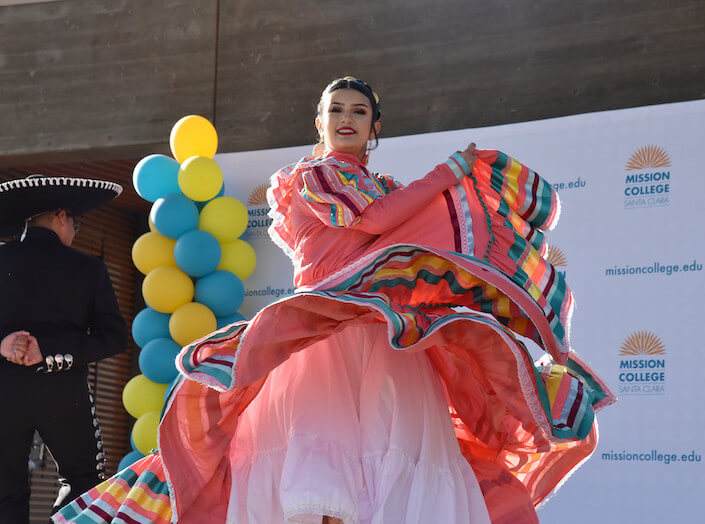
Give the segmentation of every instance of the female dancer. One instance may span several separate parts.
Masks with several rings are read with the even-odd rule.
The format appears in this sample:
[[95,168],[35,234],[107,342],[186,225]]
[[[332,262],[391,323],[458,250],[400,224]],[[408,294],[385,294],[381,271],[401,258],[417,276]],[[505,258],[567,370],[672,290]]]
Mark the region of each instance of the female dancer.
[[[473,144],[407,187],[366,170],[367,145],[380,133],[380,102],[368,84],[347,76],[328,84],[320,100],[316,121],[323,153],[282,169],[271,178],[272,238],[293,260],[297,293],[262,309],[251,321],[236,323],[184,348],[176,361],[183,376],[169,396],[159,435],[160,453],[145,458],[79,498],[54,519],[59,523],[84,518],[123,522],[204,522],[263,523],[286,522],[398,523],[537,522],[534,506],[550,495],[559,482],[591,453],[597,441],[593,411],[615,400],[603,383],[568,348],[566,332],[573,298],[562,277],[543,258],[543,233],[558,220],[558,198],[549,185],[530,170],[498,151],[476,151]],[[533,338],[548,354],[537,364],[514,334]]]

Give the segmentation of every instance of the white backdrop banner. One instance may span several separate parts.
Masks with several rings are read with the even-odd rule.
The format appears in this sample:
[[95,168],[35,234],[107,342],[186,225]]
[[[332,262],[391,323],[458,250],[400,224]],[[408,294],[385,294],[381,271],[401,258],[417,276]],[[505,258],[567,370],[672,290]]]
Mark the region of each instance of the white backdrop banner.
[[[705,395],[700,387],[705,379],[705,355],[703,351],[705,235],[698,218],[705,192],[705,172],[699,152],[705,136],[705,100],[581,115],[525,123],[384,139],[373,153],[370,169],[392,175],[405,184],[420,177],[473,140],[479,148],[500,149],[538,172],[559,191],[563,207],[558,227],[547,235],[550,261],[566,275],[577,301],[572,330],[572,345],[605,379],[620,398],[618,403],[599,413],[600,441],[595,454],[573,475],[556,496],[538,511],[543,523],[636,523],[705,522],[705,440]],[[225,174],[227,195],[236,197],[248,207],[250,224],[242,238],[252,244],[259,256],[255,273],[245,281],[246,299],[242,311],[248,318],[263,306],[293,292],[291,262],[269,239],[265,192],[270,174],[310,153],[311,145],[300,147],[219,155],[215,157]]]

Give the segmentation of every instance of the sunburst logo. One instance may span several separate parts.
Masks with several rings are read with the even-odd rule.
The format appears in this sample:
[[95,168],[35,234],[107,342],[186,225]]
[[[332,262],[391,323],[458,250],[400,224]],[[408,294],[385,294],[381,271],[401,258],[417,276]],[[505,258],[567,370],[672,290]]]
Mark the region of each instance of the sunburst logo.
[[546,261],[556,268],[561,267],[567,267],[567,258],[561,249],[553,245],[549,244],[547,250],[545,257]]
[[664,148],[654,145],[649,145],[641,147],[634,152],[629,159],[624,170],[631,171],[641,171],[650,169],[670,167],[671,163],[670,157]]
[[249,197],[247,202],[249,206],[256,206],[267,205],[267,198],[266,194],[268,187],[265,183],[254,188]]
[[651,332],[645,331],[638,331],[628,336],[623,343],[620,350],[620,355],[625,356],[660,355],[665,355],[666,351],[665,346],[657,335]]

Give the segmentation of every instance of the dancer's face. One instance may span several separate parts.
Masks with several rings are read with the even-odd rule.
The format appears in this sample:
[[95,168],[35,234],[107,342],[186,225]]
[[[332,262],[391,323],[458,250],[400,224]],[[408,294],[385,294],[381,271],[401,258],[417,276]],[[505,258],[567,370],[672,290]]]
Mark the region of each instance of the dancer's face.
[[[321,112],[316,119],[316,126],[323,139],[327,150],[354,154],[362,159],[366,152],[368,140],[374,140],[371,105],[367,97],[355,89],[339,89],[325,96]],[[379,134],[380,123],[375,121],[374,126]]]

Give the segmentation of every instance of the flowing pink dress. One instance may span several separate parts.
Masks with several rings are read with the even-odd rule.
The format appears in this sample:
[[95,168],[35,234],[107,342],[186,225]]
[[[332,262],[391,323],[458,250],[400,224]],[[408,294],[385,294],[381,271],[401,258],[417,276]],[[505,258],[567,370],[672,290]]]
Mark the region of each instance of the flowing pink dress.
[[[337,153],[301,161],[274,174],[269,194],[273,223],[269,233],[293,260],[297,292],[264,308],[251,321],[235,323],[184,348],[176,361],[182,376],[170,395],[159,430],[159,453],[139,461],[73,502],[54,519],[58,522],[230,522],[235,523],[320,522],[322,514],[340,518],[345,523],[537,523],[535,510],[593,450],[596,444],[595,411],[616,400],[607,387],[570,349],[568,333],[573,297],[562,276],[544,258],[543,230],[555,225],[560,210],[556,193],[534,172],[498,151],[482,151],[472,172],[458,153],[410,186],[400,187],[392,179],[369,173],[355,156]],[[517,334],[533,339],[547,354],[535,363]]]

